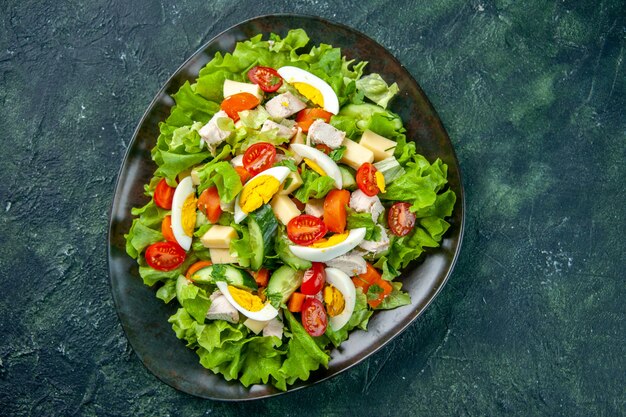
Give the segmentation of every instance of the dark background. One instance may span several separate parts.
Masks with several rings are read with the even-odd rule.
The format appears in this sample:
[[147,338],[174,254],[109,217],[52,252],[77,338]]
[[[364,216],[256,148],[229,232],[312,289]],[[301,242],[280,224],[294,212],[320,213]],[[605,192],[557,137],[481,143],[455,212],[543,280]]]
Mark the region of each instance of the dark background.
[[[626,115],[626,4],[622,1],[440,1],[436,2],[346,1],[338,5],[323,1],[107,1],[0,1],[0,227],[0,415],[226,415],[393,415],[459,416],[484,415],[607,416],[626,415],[626,273]],[[294,12],[317,15],[349,25],[371,36],[394,54],[417,79],[439,113],[458,152],[467,198],[466,232],[460,259],[446,287],[425,313],[407,331],[355,368],[317,386],[267,400],[235,404],[196,399],[166,386],[145,370],[124,337],[111,297],[106,262],[106,230],[116,175],[136,124],[158,89],[187,57],[219,32],[249,17],[276,12]]]

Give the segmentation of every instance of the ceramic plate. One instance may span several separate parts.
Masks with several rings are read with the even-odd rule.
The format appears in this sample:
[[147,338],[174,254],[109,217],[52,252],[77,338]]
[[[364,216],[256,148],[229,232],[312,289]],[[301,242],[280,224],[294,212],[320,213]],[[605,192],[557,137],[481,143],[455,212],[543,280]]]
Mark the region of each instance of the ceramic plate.
[[351,28],[315,17],[286,15],[274,15],[255,18],[237,25],[216,36],[185,62],[167,82],[148,107],[135,132],[119,173],[110,216],[108,257],[111,287],[117,311],[127,337],[141,361],[158,378],[177,389],[204,398],[238,401],[272,396],[282,393],[269,385],[255,385],[245,389],[238,381],[229,382],[201,366],[197,355],[175,336],[167,320],[176,310],[176,303],[166,305],[155,297],[155,289],[145,286],[138,274],[136,261],[126,255],[124,236],[132,222],[131,207],[144,205],[143,185],[149,181],[156,167],[149,156],[159,134],[158,123],[167,117],[174,102],[170,96],[187,80],[193,82],[199,71],[216,52],[233,51],[236,43],[260,33],[267,35],[272,32],[284,36],[291,28],[304,28],[314,44],[326,43],[340,48],[349,59],[368,61],[367,73],[380,73],[388,83],[397,82],[401,93],[392,102],[390,109],[401,116],[407,129],[407,138],[417,141],[417,149],[431,161],[439,157],[448,165],[449,184],[458,197],[449,229],[439,249],[428,252],[414,267],[405,271],[401,279],[412,298],[412,305],[375,313],[369,323],[369,331],[353,331],[341,348],[332,351],[328,369],[313,372],[309,380],[291,386],[289,392],[323,381],[355,365],[375,352],[399,334],[421,314],[442,288],[451,272],[459,252],[463,232],[464,199],[458,163],[450,140],[431,104],[409,72],[385,49],[373,40]]

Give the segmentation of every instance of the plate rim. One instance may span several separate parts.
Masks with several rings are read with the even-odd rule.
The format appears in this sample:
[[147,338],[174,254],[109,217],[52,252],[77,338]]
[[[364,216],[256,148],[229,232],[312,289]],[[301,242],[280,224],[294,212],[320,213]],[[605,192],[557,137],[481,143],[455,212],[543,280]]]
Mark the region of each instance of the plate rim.
[[[332,378],[354,367],[376,353],[403,333],[423,314],[437,297],[446,285],[458,261],[464,237],[466,216],[466,206],[462,172],[456,152],[447,130],[436,109],[417,81],[410,72],[388,48],[366,34],[348,25],[315,15],[294,13],[270,13],[249,18],[238,22],[221,31],[205,42],[183,61],[170,75],[163,83],[147,106],[133,132],[131,139],[128,143],[119,167],[113,189],[113,196],[109,209],[107,221],[108,225],[106,237],[108,281],[117,316],[124,335],[129,344],[146,370],[162,382],[178,391],[194,397],[225,402],[244,402],[258,400],[277,396],[297,391],[317,384]],[[261,395],[242,398],[223,398],[200,395],[183,390],[180,386],[176,386],[152,370],[146,363],[143,357],[133,346],[123,322],[113,287],[113,274],[111,258],[113,230],[113,215],[122,176],[141,129],[151,110],[163,94],[168,95],[166,91],[175,77],[192,61],[205,51],[215,41],[227,33],[241,26],[257,21],[261,21],[280,17],[308,19],[341,28],[378,45],[388,53],[388,57],[404,70],[440,124],[446,140],[450,143],[451,157],[455,164],[459,181],[457,197],[454,210],[460,210],[458,242],[444,276],[440,284],[426,301],[421,309],[415,312],[394,335],[354,362],[350,363],[333,374],[322,377],[311,382],[303,381],[302,385],[289,387],[285,392],[279,390]],[[331,352],[337,348],[332,347]],[[424,256],[429,256],[427,251]],[[197,366],[202,366],[199,361]]]

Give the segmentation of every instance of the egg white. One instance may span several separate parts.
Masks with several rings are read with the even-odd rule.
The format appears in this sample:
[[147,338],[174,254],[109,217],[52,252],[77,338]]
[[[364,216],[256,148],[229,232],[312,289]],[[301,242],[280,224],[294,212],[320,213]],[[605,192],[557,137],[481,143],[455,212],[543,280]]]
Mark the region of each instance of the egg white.
[[182,210],[184,203],[190,194],[195,194],[195,189],[191,177],[189,176],[182,179],[176,188],[174,193],[171,212],[172,219],[172,229],[175,239],[182,248],[187,251],[190,249],[192,241],[192,237],[185,234],[182,222]]
[[308,158],[314,162],[330,177],[335,181],[335,187],[340,190],[343,186],[341,172],[336,162],[323,152],[310,146],[299,144],[292,144],[291,149],[297,154],[303,158]]
[[257,311],[251,311],[245,308],[235,301],[230,292],[228,287],[228,283],[224,281],[219,281],[215,283],[219,289],[226,298],[230,304],[234,307],[240,312],[247,317],[253,320],[260,321],[268,321],[272,319],[278,315],[278,310],[275,308],[268,302],[265,305],[261,310]]
[[345,303],[343,311],[338,315],[334,317],[329,317],[328,321],[332,329],[336,331],[345,326],[349,321],[354,310],[356,298],[356,291],[353,283],[349,276],[340,270],[335,268],[325,268],[326,276],[326,283],[330,284],[336,288],[343,296]]
[[339,102],[336,94],[330,85],[322,79],[303,69],[291,66],[285,66],[278,69],[277,71],[282,78],[289,83],[305,83],[319,90],[323,98],[324,104],[323,109],[333,114],[337,114],[339,111]]
[[[270,168],[256,175],[245,183],[250,184],[254,180],[259,177],[266,175],[272,176],[278,180],[281,185],[285,180],[291,171],[286,167],[280,166],[276,167]],[[234,220],[237,225],[246,218],[248,214],[244,212],[241,208],[240,203],[240,199],[241,191],[237,196],[235,201],[234,208]]]
[[288,246],[292,254],[302,259],[314,262],[326,262],[344,254],[350,251],[363,241],[366,233],[366,228],[357,228],[349,231],[349,235],[346,239],[330,247],[318,248],[306,246],[294,245]]

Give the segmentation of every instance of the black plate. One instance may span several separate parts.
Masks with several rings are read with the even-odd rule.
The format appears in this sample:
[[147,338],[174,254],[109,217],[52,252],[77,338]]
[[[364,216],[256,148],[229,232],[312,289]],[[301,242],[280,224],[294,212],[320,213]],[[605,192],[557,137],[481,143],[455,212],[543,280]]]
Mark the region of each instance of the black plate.
[[448,166],[449,185],[457,194],[457,202],[449,230],[439,249],[430,252],[414,267],[404,273],[401,279],[412,298],[412,304],[394,310],[377,312],[369,322],[369,332],[354,331],[340,349],[333,349],[328,369],[314,372],[308,381],[295,384],[291,391],[325,380],[355,365],[378,350],[400,333],[422,313],[442,288],[451,273],[460,249],[464,219],[464,199],[459,167],[451,142],[438,117],[424,93],[409,73],[388,51],[371,39],[351,28],[315,17],[287,15],[275,15],[255,18],[234,26],[212,39],[182,65],[158,93],[144,114],[130,144],[119,174],[110,217],[108,258],[112,291],[117,311],[127,337],[141,361],[157,377],[174,388],[200,397],[223,400],[248,400],[276,395],[282,393],[269,385],[256,385],[246,389],[238,381],[228,382],[201,366],[197,355],[175,336],[167,319],[176,309],[174,302],[167,306],[155,296],[155,290],[144,285],[138,274],[136,262],[126,255],[124,236],[132,222],[131,207],[144,205],[143,184],[149,181],[156,168],[149,155],[159,133],[158,123],[167,117],[174,102],[170,96],[186,81],[194,81],[199,71],[217,51],[233,51],[236,43],[260,33],[267,35],[272,32],[284,36],[291,28],[304,28],[314,44],[325,43],[339,47],[348,58],[368,61],[367,72],[378,72],[388,83],[397,82],[401,93],[392,101],[391,110],[401,115],[407,129],[407,137],[416,141],[418,150],[430,160],[441,158]]

